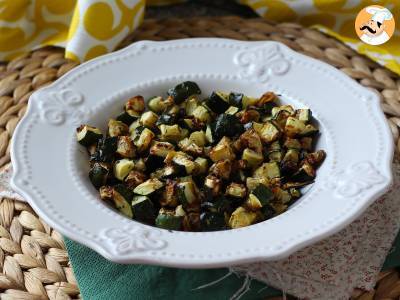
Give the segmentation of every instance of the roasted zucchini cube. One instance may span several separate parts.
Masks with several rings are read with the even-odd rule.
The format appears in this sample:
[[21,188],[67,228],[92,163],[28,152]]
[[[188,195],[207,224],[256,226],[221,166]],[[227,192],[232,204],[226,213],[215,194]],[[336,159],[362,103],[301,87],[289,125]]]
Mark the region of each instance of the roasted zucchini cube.
[[151,128],[151,127],[155,126],[156,123],[158,119],[158,115],[151,111],[146,111],[148,112],[143,113],[140,119],[140,122],[143,126]]
[[135,170],[133,170],[129,172],[129,174],[125,177],[124,181],[127,186],[131,189],[133,189],[139,185],[140,184],[147,180],[147,175],[142,172]]
[[239,112],[239,108],[235,106],[231,106],[223,113],[227,114],[234,115]]
[[268,184],[269,183],[267,178],[259,177],[247,177],[246,180],[246,186],[249,191],[251,191],[255,189],[258,185],[262,184],[267,186]]
[[140,113],[133,110],[124,111],[124,112],[118,116],[116,120],[124,123],[129,126],[134,122],[140,117]]
[[246,196],[247,190],[245,186],[245,185],[233,182],[229,184],[226,189],[226,195],[231,196],[237,198],[243,198]]
[[125,107],[125,111],[134,111],[140,113],[144,111],[145,109],[145,104],[144,99],[142,96],[138,95],[131,98],[126,102]]
[[229,107],[228,99],[228,95],[225,94],[221,92],[213,92],[208,99],[205,100],[205,105],[211,110],[215,113],[220,114],[226,111]]
[[213,147],[209,154],[210,159],[214,162],[216,162],[220,160],[228,159],[229,160],[233,160],[235,159],[235,155],[231,146],[231,142],[229,138],[225,137],[220,140],[220,142],[214,147]]
[[263,162],[264,159],[262,154],[260,153],[255,152],[255,151],[248,148],[246,148],[243,152],[242,156],[242,160],[246,161],[248,166],[252,168],[256,167]]
[[112,201],[113,197],[113,187],[111,186],[101,186],[99,190],[99,192],[101,200],[106,201]]
[[299,109],[297,110],[296,111],[296,115],[295,113],[296,118],[305,123],[306,123],[310,122],[312,117],[312,113],[310,109]]
[[214,139],[211,127],[210,125],[207,125],[206,131],[205,135],[206,133],[206,139],[208,143],[213,143],[214,141]]
[[92,127],[88,125],[82,125],[76,129],[77,133],[76,131],[77,140],[80,144],[87,147],[91,145],[96,144],[103,136],[100,129],[95,127]]
[[182,204],[184,208],[190,208],[199,203],[200,199],[199,198],[198,190],[196,186],[193,181],[184,181],[186,182],[181,182],[177,184],[177,190],[178,202]]
[[316,173],[312,165],[307,162],[305,162],[296,173],[292,175],[290,179],[291,181],[300,182],[309,182],[314,180]]
[[108,132],[110,137],[123,136],[128,134],[129,132],[129,126],[124,123],[123,122],[112,119],[110,119],[108,123]]
[[197,157],[194,161],[197,165],[196,174],[203,174],[207,173],[208,167],[208,160],[205,158],[201,157]]
[[200,224],[202,231],[214,231],[223,230],[226,228],[225,217],[223,213],[213,212],[204,212],[200,214]]
[[225,136],[226,137],[232,137],[237,135],[243,132],[244,128],[240,121],[235,115],[225,114],[220,114],[216,119],[210,126],[210,127],[212,134],[212,139],[214,140],[218,140]]
[[192,114],[196,119],[204,123],[208,123],[211,119],[211,116],[208,110],[204,106],[200,105],[194,109],[194,110]]
[[179,216],[176,216],[174,211],[169,211],[162,208],[159,213],[155,221],[155,224],[157,227],[169,230],[180,230],[182,226],[182,223],[183,217]]
[[156,218],[155,210],[154,206],[151,200],[146,196],[134,196],[131,205],[133,215],[133,219],[148,224],[154,224],[155,216]]
[[294,108],[290,105],[281,105],[283,106],[278,106],[273,108],[272,111],[272,117],[276,117],[281,111],[285,111],[289,113],[290,115],[294,115],[295,113],[295,112]]
[[206,135],[204,131],[195,131],[190,134],[189,139],[198,146],[200,147],[204,147],[206,145],[207,141]]
[[179,148],[185,152],[191,155],[195,156],[199,156],[203,154],[203,148],[198,146],[198,145],[193,142],[188,138],[183,138],[178,144]]
[[281,189],[282,188],[274,188],[274,196],[276,201],[274,202],[280,202],[278,203],[286,204],[290,202],[292,198],[291,193],[290,195],[289,191]]
[[254,177],[271,179],[276,178],[281,176],[280,171],[279,165],[275,162],[271,162],[269,163],[265,163],[255,170],[253,175]]
[[125,179],[125,178],[130,172],[130,171],[134,169],[135,165],[133,161],[129,159],[123,159],[116,161],[116,163],[114,165],[114,177],[121,181]]
[[130,204],[132,200],[134,195],[133,195],[132,191],[122,184],[119,184],[113,187],[113,201],[116,209],[129,218],[133,218],[132,208]]
[[145,195],[143,196],[149,195],[164,186],[164,183],[161,181],[155,178],[151,178],[153,179],[149,179],[144,182],[140,184],[134,189],[134,193],[141,195]]
[[161,113],[166,110],[169,106],[173,104],[171,101],[163,100],[164,99],[160,96],[158,96],[151,98],[148,102],[148,106],[150,110],[156,113]]
[[260,137],[254,129],[251,129],[246,131],[239,137],[239,141],[242,147],[245,148],[249,148],[253,150],[258,153],[262,153],[263,148],[262,143]]
[[150,149],[150,153],[151,155],[155,155],[161,157],[166,157],[170,151],[174,151],[175,150],[175,146],[173,144],[166,142],[164,142],[154,141],[151,146]]
[[266,185],[262,184],[259,184],[251,193],[252,196],[256,197],[261,204],[263,206],[267,205],[269,202],[273,200],[275,196],[271,189],[269,189]]
[[139,137],[134,143],[137,148],[139,152],[143,152],[147,150],[149,147],[155,135],[150,129],[146,128],[144,128]]
[[246,96],[245,95],[242,99],[242,108],[244,109],[250,106],[256,106],[259,101],[259,98],[250,97]]
[[204,185],[209,189],[210,189],[212,195],[215,196],[216,196],[222,193],[222,182],[220,179],[213,175],[208,175],[205,179]]
[[177,142],[182,139],[182,134],[181,130],[182,130],[177,124],[173,125],[169,125],[161,124],[159,127],[159,128],[161,132],[161,136],[162,140],[167,141],[172,141]]
[[105,162],[109,163],[113,162],[115,153],[117,149],[118,142],[118,138],[116,137],[105,137],[101,139],[98,142],[95,153],[91,156],[91,161],[100,162]]
[[320,166],[323,161],[325,160],[326,156],[326,152],[323,150],[318,150],[318,151],[311,153],[310,153],[306,155],[306,159],[309,164],[314,167],[316,167]]
[[285,143],[284,141],[284,146],[288,149],[302,150],[301,149],[301,144],[299,140],[291,138],[286,138]]
[[295,149],[289,149],[286,153],[283,159],[280,164],[281,173],[285,176],[291,175],[292,174],[296,172],[298,168],[299,156],[299,151]]
[[263,141],[266,143],[270,143],[276,141],[280,136],[280,131],[276,125],[274,123],[270,122],[265,122],[262,126],[258,133],[262,141]]
[[99,188],[105,184],[109,173],[109,169],[107,165],[103,163],[101,163],[95,162],[89,172],[89,178],[94,187],[98,189]]
[[220,178],[225,179],[227,180],[230,177],[232,168],[232,163],[230,160],[226,159],[222,160],[220,160],[214,163],[210,168],[209,172]]
[[313,146],[313,141],[312,137],[303,137],[300,139],[301,147],[301,148],[308,151],[312,150]]
[[288,137],[294,137],[298,136],[304,132],[305,128],[306,127],[304,122],[293,117],[289,117],[286,122],[285,128],[285,132]]
[[257,214],[254,212],[247,210],[243,207],[238,207],[232,214],[229,220],[229,225],[232,229],[244,227],[255,223],[257,219]]
[[314,136],[319,133],[319,130],[317,128],[310,124],[306,124],[302,132],[300,134],[301,137],[307,137]]
[[191,96],[201,94],[201,91],[198,85],[194,82],[190,81],[186,81],[179,84],[169,90],[168,91],[168,95],[171,96],[176,104],[179,104],[183,102],[188,98]]
[[167,156],[164,161],[166,163],[172,162],[180,166],[183,166],[188,174],[190,174],[195,173],[197,168],[197,164],[193,161],[191,157],[185,153],[180,151],[176,151],[178,152],[170,152]]
[[229,103],[234,106],[240,108],[238,109],[242,108],[242,101],[244,97],[245,96],[241,93],[239,93],[231,92],[228,97]]
[[187,116],[193,116],[193,113],[194,111],[199,105],[198,101],[196,97],[190,97],[186,102],[184,106],[185,108],[185,112]]
[[121,157],[126,158],[133,158],[135,155],[136,150],[134,145],[130,137],[128,136],[119,136],[118,138],[116,154],[117,152]]
[[177,182],[173,180],[167,180],[164,191],[163,192],[160,201],[161,206],[174,207],[178,206]]

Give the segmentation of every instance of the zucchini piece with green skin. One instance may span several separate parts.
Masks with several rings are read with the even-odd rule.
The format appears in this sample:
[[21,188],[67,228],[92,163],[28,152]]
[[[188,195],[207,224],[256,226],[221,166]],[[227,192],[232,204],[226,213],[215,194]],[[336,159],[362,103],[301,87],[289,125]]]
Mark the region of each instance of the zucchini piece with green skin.
[[187,182],[182,182],[178,183],[177,188],[178,201],[182,204],[184,208],[190,208],[194,206],[198,203],[199,203],[199,199],[197,189],[193,181],[185,181]]
[[244,128],[239,119],[234,115],[224,114],[220,114],[216,119],[210,126],[212,134],[212,139],[218,140],[225,136],[228,137],[233,137],[233,136],[241,134],[244,130]]
[[305,159],[311,166],[316,167],[320,166],[323,161],[325,160],[326,156],[326,152],[323,150],[318,150],[318,151],[310,153],[307,154]]
[[217,196],[217,195],[221,194],[222,190],[222,181],[218,178],[217,177],[212,175],[208,175],[205,179],[204,184],[204,186],[208,188],[213,196]]
[[293,174],[297,171],[299,159],[299,151],[295,149],[289,149],[286,153],[283,159],[280,164],[280,166],[281,172],[283,176],[289,176]]
[[116,209],[129,218],[133,218],[132,208],[130,204],[134,196],[131,190],[122,184],[119,184],[113,187],[113,201],[116,208]]
[[271,114],[272,112],[272,117],[276,117],[279,113],[281,111],[285,111],[289,113],[290,115],[294,115],[295,113],[295,112],[294,108],[290,105],[282,105],[273,108]]
[[228,99],[228,96],[220,92],[213,92],[208,99],[205,100],[205,104],[209,109],[218,114],[224,113],[229,107]]
[[76,129],[77,133],[76,131],[77,140],[80,144],[87,147],[91,145],[96,144],[103,136],[100,129],[98,128],[87,125],[82,125]]
[[251,193],[250,195],[252,195],[258,199],[262,206],[268,205],[267,204],[275,198],[274,193],[266,186],[262,184],[259,184]]
[[303,137],[300,139],[301,147],[301,148],[308,151],[312,150],[313,146],[313,141],[312,137]]
[[177,142],[182,139],[182,130],[177,124],[171,125],[160,124],[159,128],[161,132],[161,136],[162,140],[166,141],[170,141]]
[[242,93],[239,93],[231,92],[228,97],[229,103],[234,106],[239,108],[240,110],[242,107],[242,103],[244,96]]
[[309,182],[314,180],[316,173],[313,167],[307,162],[305,162],[297,172],[290,177],[290,181],[299,182]]
[[130,173],[130,171],[134,169],[135,165],[133,161],[129,159],[120,159],[122,160],[118,160],[114,165],[114,176],[119,180],[124,180],[126,176]]
[[181,103],[191,96],[201,94],[201,91],[199,87],[195,82],[189,81],[185,81],[168,90],[168,95],[171,96],[176,104],[180,104]]
[[118,146],[118,138],[116,137],[105,137],[99,140],[96,148],[96,152],[91,156],[91,161],[102,162],[111,162],[114,160],[114,156]]
[[151,194],[164,186],[164,183],[156,178],[151,178],[153,179],[149,179],[144,182],[140,184],[134,189],[134,193],[137,194],[145,196]]
[[168,165],[164,167],[159,169],[158,169],[152,173],[151,173],[150,177],[152,178],[165,179],[172,178],[178,176],[184,175],[187,172],[179,166],[175,165]]
[[192,97],[186,101],[185,106],[185,112],[187,116],[192,116],[194,111],[199,105],[198,100],[194,97]]
[[207,142],[206,135],[204,131],[195,131],[190,134],[189,139],[193,142],[198,146],[200,147],[204,147],[205,146]]
[[299,140],[290,138],[286,138],[285,142],[284,143],[284,147],[287,147],[285,148],[290,149],[301,150],[302,147],[300,142]]
[[129,126],[140,117],[140,113],[133,110],[129,110],[120,114],[116,119],[118,121],[120,121],[124,123]]
[[306,123],[310,122],[312,117],[312,113],[310,109],[297,109],[295,114],[296,118],[305,123]]
[[137,148],[139,152],[143,152],[148,149],[155,135],[150,129],[146,128],[144,128],[139,137],[134,143]]
[[193,142],[188,138],[184,138],[178,143],[178,147],[183,151],[191,155],[195,156],[199,156],[203,154],[203,148],[198,146],[198,145]]
[[[190,174],[195,173],[196,169],[197,169],[197,165],[186,153],[179,151],[178,152],[172,153],[171,152],[172,162],[174,163],[185,168],[187,174]],[[167,155],[166,159],[167,161],[169,160]]]
[[132,218],[135,220],[148,224],[154,224],[154,220],[156,216],[155,209],[153,204],[151,200],[146,196],[134,196],[131,202]]
[[169,230],[180,230],[182,226],[182,223],[183,217],[179,216],[176,216],[174,211],[169,211],[162,208],[159,213],[155,221],[155,223],[156,227],[157,227]]
[[216,212],[204,212],[200,214],[200,222],[201,230],[206,232],[211,231],[215,231],[222,230],[226,229],[225,217],[224,214]]
[[213,174],[218,177],[222,179],[228,180],[231,174],[232,168],[232,162],[229,160],[227,159],[223,159],[225,160],[220,160],[216,162],[210,167],[209,172],[209,173]]
[[111,186],[101,186],[99,190],[99,192],[101,200],[106,201],[112,201],[113,195],[113,187]]
[[140,184],[147,180],[147,176],[144,173],[137,170],[133,170],[131,171],[130,171],[127,177],[125,177],[124,181],[127,186],[132,189],[133,189]]
[[267,220],[275,216],[276,212],[274,208],[270,205],[269,204],[264,206],[263,206],[260,211],[263,220]]
[[208,154],[208,155],[213,162],[217,162],[217,161],[226,159],[230,160],[234,160],[236,156],[231,146],[231,141],[228,137],[223,137],[216,146],[212,148]]
[[208,160],[205,158],[201,157],[197,157],[194,161],[197,165],[196,174],[203,174],[207,173],[208,167]]
[[89,178],[94,187],[98,189],[99,188],[104,185],[105,185],[109,172],[109,168],[104,164],[96,162],[92,167],[89,172]]
[[129,132],[129,126],[124,123],[123,122],[112,119],[110,119],[108,123],[108,132],[110,137],[113,137],[127,135]]

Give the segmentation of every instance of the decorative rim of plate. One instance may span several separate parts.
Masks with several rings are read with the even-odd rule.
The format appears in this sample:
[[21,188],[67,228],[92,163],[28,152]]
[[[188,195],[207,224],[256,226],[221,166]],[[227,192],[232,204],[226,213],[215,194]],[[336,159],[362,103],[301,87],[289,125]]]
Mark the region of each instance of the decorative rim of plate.
[[[122,263],[143,263],[195,268],[224,266],[261,260],[270,260],[285,257],[297,250],[334,233],[347,225],[388,189],[392,181],[391,164],[394,149],[390,129],[380,108],[380,102],[377,94],[363,87],[343,73],[327,64],[295,52],[284,45],[276,42],[248,42],[211,38],[203,38],[159,42],[141,41],[119,51],[101,57],[80,65],[52,84],[34,93],[31,97],[26,114],[17,127],[13,137],[11,154],[14,170],[11,186],[26,199],[40,216],[51,226],[65,235],[93,249],[112,261]],[[38,154],[30,148],[35,130],[40,127],[49,128],[49,132],[62,130],[91,117],[98,111],[134,91],[173,81],[181,81],[187,79],[245,82],[260,86],[266,85],[286,97],[312,108],[322,126],[329,147],[327,167],[330,173],[324,178],[317,178],[317,182],[300,203],[285,213],[270,220],[240,229],[205,233],[171,232],[131,221],[108,208],[92,195],[82,183],[82,179],[77,175],[80,171],[74,158],[77,148],[74,138],[74,132],[65,132],[67,162],[65,171],[71,176],[70,187],[74,186],[74,192],[87,200],[84,204],[96,208],[96,212],[118,224],[114,227],[107,226],[95,231],[83,221],[71,221],[70,217],[56,209],[57,203],[50,200],[50,188],[44,190],[36,183],[38,170],[33,158],[38,159]],[[377,152],[374,158],[369,157],[342,167],[338,155],[341,146],[332,124],[326,121],[321,107],[315,108],[296,94],[283,85],[297,69],[310,70],[310,74],[324,76],[359,99],[378,134]],[[90,76],[102,76],[102,70],[110,71],[113,64],[121,68],[121,63],[130,63],[145,53],[153,55],[173,55],[174,51],[193,52],[197,50],[233,54],[228,67],[236,72],[180,72],[176,75],[161,74],[117,89],[88,110],[86,103],[92,100],[84,95],[88,91],[78,90],[79,82]],[[226,246],[222,252],[196,253],[196,249],[185,254],[176,252],[175,245],[192,239],[200,239],[210,242],[218,238],[228,242],[251,235],[255,237],[288,219],[292,218],[316,197],[326,194],[328,189],[332,192],[330,197],[347,204],[337,215],[287,239],[266,246],[262,244],[256,246],[235,251]]]

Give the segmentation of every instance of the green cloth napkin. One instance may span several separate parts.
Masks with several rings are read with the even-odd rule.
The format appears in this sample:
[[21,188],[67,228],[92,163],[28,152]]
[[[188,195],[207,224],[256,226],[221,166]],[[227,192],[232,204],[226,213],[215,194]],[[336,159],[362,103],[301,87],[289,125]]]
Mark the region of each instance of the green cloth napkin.
[[[85,300],[111,299],[115,300],[130,299],[150,300],[157,299],[187,299],[196,300],[211,299],[215,300],[222,299],[228,299],[236,293],[244,283],[244,278],[233,274],[216,284],[199,290],[192,290],[220,278],[229,272],[227,268],[219,269],[193,270],[141,265],[123,265],[110,262],[92,250],[68,239],[65,240],[70,260],[82,295]],[[240,300],[263,299],[268,296],[278,296],[282,293],[258,281],[252,279],[249,291]]]
[[[68,252],[81,293],[84,299],[96,300],[111,299],[116,300],[121,299],[138,299],[143,300],[152,299],[189,299],[193,300],[214,299],[228,299],[236,293],[244,283],[244,278],[233,274],[213,285],[202,289],[194,290],[196,288],[220,278],[229,273],[228,269],[191,270],[141,265],[122,265],[109,262],[98,254],[86,247],[65,238]],[[245,300],[254,299],[263,299],[268,296],[280,296],[281,292],[253,279],[249,290],[241,299]],[[383,267],[384,270],[400,266],[400,233],[396,239]]]

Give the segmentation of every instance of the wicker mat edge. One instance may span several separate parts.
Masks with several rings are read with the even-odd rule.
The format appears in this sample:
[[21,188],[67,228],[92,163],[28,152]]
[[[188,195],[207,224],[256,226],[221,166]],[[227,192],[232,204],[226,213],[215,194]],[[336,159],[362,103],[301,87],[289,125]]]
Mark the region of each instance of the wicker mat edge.
[[[295,50],[331,64],[363,85],[377,91],[381,96],[382,106],[390,125],[396,145],[396,152],[400,153],[399,131],[400,127],[400,80],[399,76],[349,48],[338,41],[319,32],[293,23],[272,24],[262,19],[243,19],[239,17],[213,17],[205,18],[146,20],[139,30],[125,39],[121,44],[121,48],[135,41],[142,40],[164,40],[195,37],[221,37],[242,40],[273,40],[281,42]],[[78,285],[75,279],[61,235],[46,224],[36,215],[29,205],[15,200],[3,198],[0,203],[0,283],[1,299],[74,299],[80,297]],[[9,149],[11,137],[18,122],[24,114],[29,97],[34,91],[49,84],[76,66],[76,62],[69,61],[63,57],[63,49],[52,47],[46,47],[31,52],[19,58],[0,65],[0,168],[10,161]],[[400,283],[399,274],[395,269],[380,273],[375,290],[368,292],[355,290],[352,299],[397,299],[400,295]]]

